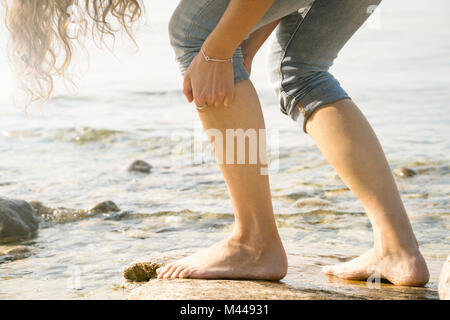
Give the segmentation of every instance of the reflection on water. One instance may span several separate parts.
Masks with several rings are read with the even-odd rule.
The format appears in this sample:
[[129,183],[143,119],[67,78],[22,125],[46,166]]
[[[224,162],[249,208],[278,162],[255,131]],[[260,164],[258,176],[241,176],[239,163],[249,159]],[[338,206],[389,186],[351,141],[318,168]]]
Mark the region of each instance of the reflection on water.
[[[19,259],[6,256],[0,258],[0,298],[125,298],[133,286],[122,279],[122,271],[125,266],[156,252],[207,246],[226,236],[232,228],[233,217],[224,182],[214,161],[206,156],[200,161],[194,161],[184,145],[201,129],[197,117],[178,89],[181,80],[174,70],[171,52],[164,34],[169,10],[174,4],[154,5],[162,17],[156,18],[152,33],[141,35],[141,52],[132,62],[124,58],[122,70],[117,60],[99,59],[76,99],[61,94],[38,112],[31,111],[28,119],[20,110],[4,105],[0,110],[0,196],[39,201],[50,207],[87,208],[100,201],[113,200],[121,211],[77,216],[60,214],[57,219],[44,219],[36,238],[18,243],[27,248],[28,253]],[[395,177],[433,278],[426,289],[406,289],[383,285],[381,290],[368,289],[365,283],[344,282],[322,276],[319,269],[322,265],[344,261],[357,256],[372,245],[369,222],[361,205],[328,164],[310,138],[278,111],[277,101],[266,84],[261,55],[256,62],[253,78],[260,95],[269,132],[276,132],[279,140],[279,162],[271,177],[274,205],[281,234],[287,248],[291,266],[284,285],[338,297],[375,298],[436,298],[437,279],[441,265],[450,251],[449,171],[448,110],[448,60],[450,46],[443,41],[450,28],[435,28],[448,23],[442,9],[430,8],[421,21],[429,26],[416,26],[421,10],[410,5],[407,10],[398,2],[383,5],[382,25],[380,30],[362,29],[343,51],[334,68],[334,72],[369,119],[380,139],[392,168],[407,167],[418,173],[410,178]],[[150,174],[127,172],[128,165],[138,159],[146,160],[153,166]],[[157,79],[141,68],[152,55],[159,58],[160,67],[151,60],[147,65],[157,74],[166,75]],[[403,43],[402,54],[393,54],[400,38]],[[115,77],[110,74],[111,62],[118,64]],[[415,41],[409,41],[405,35],[412,35]],[[449,6],[445,1],[437,1],[443,6]],[[416,41],[424,41],[428,46],[422,46]]]

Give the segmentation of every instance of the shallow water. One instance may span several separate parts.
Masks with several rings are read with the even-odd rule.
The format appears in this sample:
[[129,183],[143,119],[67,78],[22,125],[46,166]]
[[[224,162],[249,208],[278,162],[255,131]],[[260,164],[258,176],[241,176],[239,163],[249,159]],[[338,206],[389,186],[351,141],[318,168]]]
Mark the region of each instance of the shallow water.
[[[31,249],[28,258],[14,261],[0,260],[0,298],[126,298],[132,287],[121,276],[124,267],[155,252],[207,246],[224,237],[231,230],[232,212],[225,186],[204,139],[193,107],[187,104],[179,89],[181,81],[166,34],[166,24],[177,1],[149,4],[149,23],[139,33],[140,52],[136,53],[128,45],[118,48],[116,58],[105,52],[92,50],[90,72],[81,80],[77,96],[70,96],[60,87],[55,98],[40,110],[30,109],[28,117],[5,99],[0,110],[0,196],[38,201],[50,207],[86,208],[102,200],[112,200],[121,208],[120,212],[67,221],[42,221],[37,237],[20,243]],[[429,291],[418,291],[416,298],[435,298],[440,267],[450,251],[450,158],[448,132],[449,125],[450,23],[446,15],[450,6],[446,0],[433,1],[433,5],[424,9],[422,0],[383,2],[376,20],[362,28],[342,51],[332,71],[359,106],[373,126],[384,148],[391,167],[408,167],[420,173],[410,178],[395,178],[431,272]],[[361,298],[382,297],[406,298],[389,286],[370,291],[362,284],[336,282],[319,275],[320,265],[343,261],[356,256],[371,247],[371,232],[369,222],[360,203],[338,178],[309,137],[278,110],[277,102],[266,80],[264,53],[256,58],[252,77],[261,99],[270,138],[273,144],[272,159],[271,183],[277,220],[293,264],[284,283],[294,286],[303,286],[309,290],[341,292]],[[150,175],[127,172],[126,167],[137,158],[152,163],[153,169]],[[193,141],[199,142],[206,147],[200,158],[189,151]]]

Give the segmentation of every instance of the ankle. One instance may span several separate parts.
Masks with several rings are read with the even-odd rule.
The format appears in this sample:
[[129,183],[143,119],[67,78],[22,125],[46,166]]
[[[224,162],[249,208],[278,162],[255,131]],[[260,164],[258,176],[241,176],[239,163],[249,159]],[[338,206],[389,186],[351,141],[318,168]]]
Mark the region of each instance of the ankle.
[[282,242],[277,231],[273,232],[260,232],[256,231],[250,232],[244,232],[236,228],[233,233],[229,239],[231,241],[242,245],[246,245],[256,249],[264,250],[274,245],[274,244],[278,245]]
[[418,246],[416,242],[412,242],[404,244],[400,244],[397,242],[380,241],[375,243],[374,248],[376,254],[380,257],[384,257],[393,255],[408,256],[416,256],[421,255]]
[[418,243],[414,234],[411,230],[398,230],[392,229],[388,233],[386,229],[383,233],[379,228],[374,227],[374,248],[376,253],[381,257],[383,256],[394,255],[414,256],[415,255],[420,254],[419,249]]

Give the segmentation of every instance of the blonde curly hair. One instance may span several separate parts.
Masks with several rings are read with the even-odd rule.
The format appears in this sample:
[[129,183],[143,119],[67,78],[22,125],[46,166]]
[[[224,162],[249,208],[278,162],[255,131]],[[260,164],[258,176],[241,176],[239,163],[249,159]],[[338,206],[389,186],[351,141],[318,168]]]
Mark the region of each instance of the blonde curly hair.
[[[42,103],[48,100],[54,88],[54,76],[60,76],[65,79],[70,80],[67,72],[77,45],[82,45],[89,31],[97,43],[103,42],[105,34],[113,36],[120,30],[124,30],[134,40],[132,35],[133,27],[142,15],[144,8],[142,0],[5,0],[1,0],[6,12],[5,23],[10,33],[9,54],[10,61],[20,86],[27,94],[27,105],[35,102]],[[120,26],[115,28],[114,24]]]

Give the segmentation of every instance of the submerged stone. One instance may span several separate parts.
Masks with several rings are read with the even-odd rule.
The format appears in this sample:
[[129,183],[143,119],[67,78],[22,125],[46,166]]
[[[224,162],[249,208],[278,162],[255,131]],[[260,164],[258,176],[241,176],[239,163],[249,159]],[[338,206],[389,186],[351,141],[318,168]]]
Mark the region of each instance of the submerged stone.
[[398,168],[397,168],[392,171],[394,175],[395,175],[402,178],[411,177],[416,175],[417,174],[416,171],[412,170],[413,169],[400,167]]
[[441,275],[440,273],[439,286],[438,290],[439,292],[439,298],[442,300],[450,300],[450,254],[447,258],[447,260],[444,264],[442,268]]
[[120,211],[119,207],[112,201],[105,201],[98,203],[87,209],[77,209],[61,207],[53,208],[45,206],[42,202],[35,200],[29,202],[36,212],[40,216],[47,221],[52,221],[60,223],[71,222],[76,221],[87,218],[92,217],[98,214]]
[[30,252],[30,251],[27,247],[23,246],[3,246],[1,247],[0,248],[0,257],[5,256],[7,260],[12,261],[16,260],[23,259],[29,256]]
[[36,214],[39,216],[44,216],[50,214],[51,214],[54,209],[47,207],[41,202],[37,200],[28,201],[28,203],[36,210]]
[[157,277],[156,270],[164,265],[160,262],[155,261],[151,262],[143,262],[135,263],[129,267],[126,268],[123,273],[124,276],[127,280],[135,282],[145,282]]
[[323,207],[331,205],[331,204],[332,203],[327,200],[320,199],[316,198],[303,198],[305,199],[300,199],[295,202],[294,206],[298,208],[309,207],[309,206],[314,207]]
[[148,163],[142,160],[136,160],[128,167],[128,171],[132,172],[136,172],[147,173],[147,174],[151,172],[152,166]]
[[39,223],[39,219],[36,215],[35,209],[27,202],[23,200],[17,200],[4,198],[0,198],[0,241],[13,241],[29,237],[33,235],[33,233],[37,231]]
[[99,213],[116,212],[120,211],[119,207],[112,201],[105,201],[98,203],[88,209],[89,212],[92,213]]

